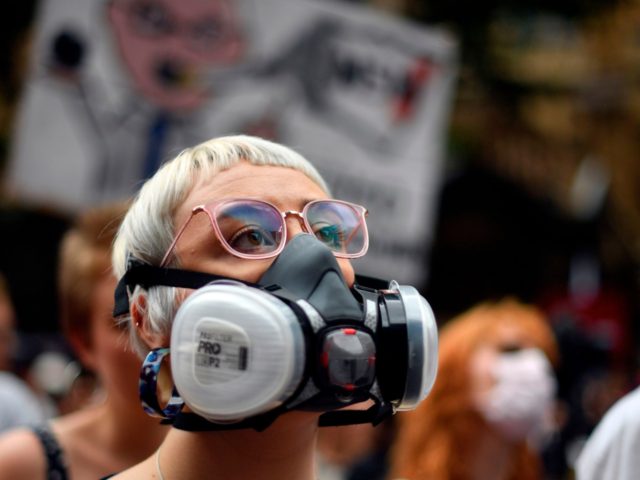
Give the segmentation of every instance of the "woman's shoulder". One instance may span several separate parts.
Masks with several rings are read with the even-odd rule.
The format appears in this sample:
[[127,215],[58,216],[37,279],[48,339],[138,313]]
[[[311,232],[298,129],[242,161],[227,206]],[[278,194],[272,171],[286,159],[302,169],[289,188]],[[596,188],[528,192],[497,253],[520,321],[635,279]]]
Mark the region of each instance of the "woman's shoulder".
[[3,433],[0,437],[0,478],[10,478],[16,480],[35,480],[43,478],[46,470],[47,462],[42,442],[33,429],[25,428],[20,428]]

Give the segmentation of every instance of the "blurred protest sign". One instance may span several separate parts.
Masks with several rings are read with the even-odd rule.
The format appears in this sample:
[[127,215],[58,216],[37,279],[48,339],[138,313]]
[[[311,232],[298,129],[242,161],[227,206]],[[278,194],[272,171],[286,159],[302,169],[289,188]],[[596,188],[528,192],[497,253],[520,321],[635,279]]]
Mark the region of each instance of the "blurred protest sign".
[[402,282],[420,282],[425,272],[421,256],[428,252],[448,117],[454,86],[457,57],[456,43],[445,33],[350,4],[315,0],[49,0],[42,3],[29,78],[19,114],[7,176],[8,186],[18,197],[72,210],[131,194],[163,162],[186,147],[215,136],[243,132],[266,137],[293,147],[315,163],[330,185],[335,196],[360,203],[370,208],[371,251],[356,267],[363,273],[396,278]]

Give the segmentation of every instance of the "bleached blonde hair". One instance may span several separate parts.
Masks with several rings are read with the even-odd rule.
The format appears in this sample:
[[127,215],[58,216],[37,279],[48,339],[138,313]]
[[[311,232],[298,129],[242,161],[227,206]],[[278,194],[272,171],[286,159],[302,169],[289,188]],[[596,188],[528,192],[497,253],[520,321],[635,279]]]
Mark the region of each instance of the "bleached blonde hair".
[[[142,187],[128,211],[117,234],[113,247],[112,262],[114,274],[120,279],[125,273],[129,254],[151,265],[159,265],[175,234],[173,219],[176,210],[184,201],[196,182],[212,178],[218,173],[232,167],[242,161],[255,165],[281,166],[294,169],[303,173],[329,194],[327,185],[313,165],[301,155],[288,147],[260,138],[242,135],[215,138],[183,151],[176,157],[163,165]],[[146,291],[137,286],[129,300],[132,305],[141,293],[147,292],[146,313],[151,331],[168,335],[178,306],[175,289],[171,287],[156,287]],[[130,327],[132,344],[139,355],[144,356],[150,348],[136,335],[136,329]],[[119,322],[130,322],[129,314],[120,317]],[[179,258],[174,258],[171,266],[179,266]]]

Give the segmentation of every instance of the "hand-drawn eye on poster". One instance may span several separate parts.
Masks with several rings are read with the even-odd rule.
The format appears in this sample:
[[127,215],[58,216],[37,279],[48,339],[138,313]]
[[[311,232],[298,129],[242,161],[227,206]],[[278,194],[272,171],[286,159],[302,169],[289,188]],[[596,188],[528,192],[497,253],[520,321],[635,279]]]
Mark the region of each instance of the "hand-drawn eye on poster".
[[362,6],[328,0],[42,0],[28,79],[19,110],[6,179],[7,189],[22,198],[72,210],[133,194],[142,181],[181,150],[217,135],[247,133],[270,138],[294,147],[316,164],[331,186],[333,195],[368,206],[372,246],[363,270],[396,269],[400,280],[411,281],[417,256],[425,253],[433,218],[433,200],[437,190],[447,120],[455,79],[457,48],[451,37],[443,32],[409,23]]

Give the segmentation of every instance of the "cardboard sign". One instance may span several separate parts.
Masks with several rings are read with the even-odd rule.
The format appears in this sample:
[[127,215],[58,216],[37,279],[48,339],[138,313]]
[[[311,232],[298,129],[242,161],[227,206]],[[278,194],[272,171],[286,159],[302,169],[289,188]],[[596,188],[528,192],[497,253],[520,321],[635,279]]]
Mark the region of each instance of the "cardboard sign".
[[321,0],[152,0],[49,0],[42,3],[31,72],[19,114],[8,171],[8,188],[20,197],[66,209],[78,209],[134,193],[143,180],[182,149],[222,134],[247,133],[269,138],[296,149],[316,165],[331,187],[333,196],[363,204],[370,210],[371,252],[355,266],[361,273],[394,278],[405,283],[422,281],[425,274],[422,259],[430,243],[448,117],[454,86],[457,61],[457,45],[448,35],[363,7]]

